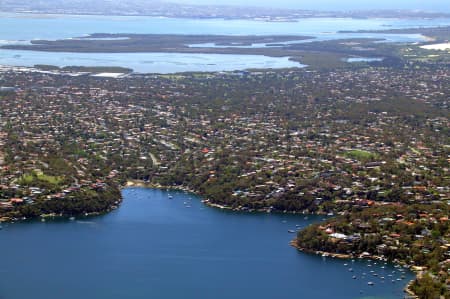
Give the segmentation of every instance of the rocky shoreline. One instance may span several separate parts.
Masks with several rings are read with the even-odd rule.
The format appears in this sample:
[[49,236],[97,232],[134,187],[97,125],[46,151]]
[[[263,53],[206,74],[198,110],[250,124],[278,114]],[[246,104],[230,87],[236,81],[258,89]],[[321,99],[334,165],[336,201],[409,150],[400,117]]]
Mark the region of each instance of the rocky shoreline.
[[11,223],[24,221],[36,219],[40,219],[43,223],[48,219],[59,219],[77,217],[89,217],[103,215],[108,213],[118,208],[122,202],[122,196],[118,192],[118,196],[113,198],[113,200],[100,210],[94,211],[87,209],[82,212],[72,212],[65,210],[58,209],[61,212],[50,211],[44,212],[46,213],[35,214],[31,216],[21,213],[17,211],[8,214],[0,215],[0,224],[5,223]]
[[[310,250],[302,247],[297,244],[297,239],[293,239],[289,244],[293,247],[302,252],[320,255],[325,257],[329,257],[343,259],[350,259],[355,257],[348,254],[341,254],[330,252]],[[407,285],[405,286],[404,291],[408,296],[404,298],[413,299],[421,299],[412,291],[411,287],[415,279],[410,280]],[[358,258],[361,258],[377,260],[386,260],[379,256],[369,255],[359,255]],[[411,268],[412,272],[416,272],[416,278],[421,275],[421,271],[416,271]]]
[[[202,199],[202,203],[203,203],[207,206],[216,208],[238,212],[247,212],[268,213],[277,212],[275,213],[294,214],[305,214],[304,212],[296,211],[283,211],[274,209],[271,207],[265,207],[258,209],[254,209],[243,206],[234,207],[228,205],[220,204],[212,202],[208,199]],[[203,196],[198,192],[188,187],[184,186],[168,186],[159,184],[149,183],[139,180],[128,180],[122,188],[131,187],[136,187],[151,188],[165,190],[176,190],[180,191],[187,192],[200,196]],[[308,215],[312,214],[319,215],[326,215],[326,213],[307,213]]]

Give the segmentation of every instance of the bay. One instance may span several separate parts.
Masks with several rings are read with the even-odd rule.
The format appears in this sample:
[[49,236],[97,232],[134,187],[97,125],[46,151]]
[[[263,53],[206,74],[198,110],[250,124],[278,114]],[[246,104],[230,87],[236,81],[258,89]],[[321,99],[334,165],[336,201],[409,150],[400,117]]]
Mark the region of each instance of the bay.
[[[180,192],[137,188],[123,189],[124,202],[120,208],[103,216],[81,219],[40,222],[34,221],[7,225],[0,232],[0,254],[3,258],[0,267],[0,297],[9,299],[32,298],[97,298],[231,298],[235,299],[246,298],[331,298],[340,299],[363,298],[402,298],[402,290],[408,280],[414,276],[405,271],[405,279],[392,284],[391,280],[400,276],[399,269],[389,264],[385,265],[365,260],[340,260],[302,253],[289,246],[289,242],[294,236],[288,230],[306,226],[323,218],[318,216],[310,216],[306,220],[303,215],[249,213],[230,212],[204,206],[196,196]],[[368,286],[367,281],[373,281],[376,285]],[[371,270],[375,271],[379,276],[372,276]]]
[[[301,19],[296,22],[269,22],[253,20],[195,19],[189,19],[136,16],[87,16],[65,15],[46,15],[24,14],[0,13],[0,40],[12,40],[57,39],[77,37],[94,33],[126,33],[149,34],[196,34],[229,35],[304,35],[319,36],[323,34],[341,34],[337,31],[375,30],[446,26],[450,25],[450,18],[426,19],[385,19],[381,18],[363,19],[339,18],[311,18]],[[362,37],[368,35],[363,33],[357,36]]]
[[[189,19],[136,16],[98,16],[50,15],[7,13],[0,13],[0,45],[17,44],[26,44],[33,40],[42,39],[50,40],[80,37],[95,33],[175,34],[251,35],[288,35],[311,36],[315,38],[303,42],[349,38],[380,38],[390,42],[422,42],[425,38],[419,34],[341,33],[337,31],[374,30],[443,26],[450,26],[450,19],[367,19],[333,18],[312,18],[302,19],[295,22],[269,22],[253,20]],[[161,73],[170,73],[190,71],[221,71],[240,70],[252,68],[273,68],[302,67],[301,64],[289,61],[287,57],[268,57],[260,55],[245,56],[239,55],[206,54],[160,53],[115,53],[111,54],[99,53],[45,53],[33,51],[0,50],[0,65],[17,66],[31,66],[37,64],[45,64],[61,66],[118,66],[131,68],[138,72]],[[254,48],[266,45],[253,45]]]
[[261,69],[304,67],[304,64],[289,60],[289,57],[272,57],[257,55],[212,54],[157,53],[78,53],[60,52],[56,53],[50,52],[8,50],[0,50],[0,64],[11,66],[26,66],[31,67],[38,64],[52,65],[61,67],[68,66],[120,66],[130,68],[139,73],[160,73],[162,74],[184,72],[209,72],[242,70],[250,68]]

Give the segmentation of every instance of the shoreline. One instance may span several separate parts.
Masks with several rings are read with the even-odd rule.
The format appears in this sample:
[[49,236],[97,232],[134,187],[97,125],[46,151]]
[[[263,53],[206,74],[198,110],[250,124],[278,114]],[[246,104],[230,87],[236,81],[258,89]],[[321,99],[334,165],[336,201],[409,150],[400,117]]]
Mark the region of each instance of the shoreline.
[[[181,15],[175,15],[164,13],[154,14],[156,13],[143,13],[137,14],[133,12],[118,13],[117,11],[110,12],[106,11],[99,12],[81,11],[67,9],[67,11],[61,11],[22,9],[11,8],[4,10],[0,10],[0,14],[11,15],[17,15],[23,18],[62,17],[66,16],[77,17],[125,17],[123,18],[143,17],[173,19],[190,19],[209,20],[213,19],[228,20],[244,20],[266,22],[297,22],[306,19],[328,19],[332,18],[345,19],[353,19],[357,20],[364,19],[401,19],[414,19],[449,18],[450,14],[443,12],[427,12],[422,9],[422,14],[416,15],[392,15],[384,16],[365,14],[360,15],[356,14],[349,14],[344,11],[338,9],[328,10],[325,15],[322,10],[306,10],[309,12],[313,12],[313,14],[307,14],[299,15],[298,12],[304,12],[304,10],[297,8],[290,8],[284,9],[284,13],[267,15],[266,11],[251,16],[241,15],[219,15],[206,13],[202,15],[195,14],[191,15],[179,14]],[[395,10],[389,9],[387,11],[395,12]],[[406,12],[411,12],[411,10],[406,10]],[[232,4],[231,7],[237,7]]]
[[108,214],[114,210],[118,209],[122,201],[121,199],[118,203],[110,207],[106,210],[101,212],[89,212],[77,214],[71,215],[73,214],[53,213],[43,214],[33,217],[23,217],[17,218],[5,216],[0,217],[0,224],[12,224],[18,222],[22,222],[41,219],[43,223],[47,219],[69,219],[73,217],[92,217],[104,215]]
[[[18,218],[7,216],[0,216],[0,224],[5,223],[12,223],[25,221],[35,219],[39,219],[58,218],[60,219],[80,216],[85,217],[97,216],[104,215],[119,208],[122,202],[122,197],[120,197],[110,206],[106,210],[99,212],[89,212],[77,214],[76,215],[60,213],[51,213],[43,214],[33,217],[18,217]],[[258,209],[252,209],[240,206],[235,208],[231,206],[214,203],[209,201],[209,199],[200,199],[202,203],[208,207],[237,212],[254,213],[275,213],[294,214],[317,215],[325,215],[327,214],[311,213],[306,214],[301,212],[292,211],[281,211],[275,210],[269,207]],[[173,190],[191,193],[197,196],[202,197],[198,192],[185,186],[167,186],[158,184],[148,183],[144,181],[131,179],[122,184],[118,184],[119,191],[120,190],[131,187],[150,188],[162,190]]]
[[[233,207],[225,204],[220,204],[212,202],[208,199],[201,199],[202,203],[209,207],[218,208],[218,209],[227,210],[238,212],[244,212],[251,213],[255,212],[260,213],[271,213],[290,214],[297,215],[295,214],[306,215],[311,215],[326,216],[328,213],[305,213],[301,211],[287,211],[275,210],[274,208],[268,207],[257,209],[248,208],[244,206]],[[202,194],[188,187],[184,186],[168,186],[157,184],[149,183],[139,180],[128,180],[125,184],[121,186],[121,190],[128,187],[134,187],[151,188],[163,190],[163,189],[170,190],[175,190],[179,191],[188,192],[196,195],[203,198]]]
[[[365,256],[361,255],[356,257],[349,254],[342,254],[330,252],[323,251],[319,251],[311,250],[303,248],[296,243],[296,238],[289,243],[289,245],[302,252],[307,253],[319,255],[326,257],[336,258],[341,259],[352,259],[350,258],[366,259],[381,260],[386,261],[386,259],[379,256],[372,256],[374,255]],[[128,180],[122,188],[132,187],[153,188],[162,190],[165,189],[183,191],[192,193],[198,196],[202,196],[190,188],[183,186],[165,186],[157,184],[147,183],[142,181],[136,180]],[[233,208],[229,206],[212,203],[207,199],[200,200],[201,202],[209,207],[232,211],[238,211],[250,213],[253,212],[264,212],[271,213],[263,210],[257,210],[253,211]],[[412,268],[410,268],[411,271],[416,273],[415,278],[409,281],[403,290],[409,297],[404,297],[411,299],[420,299],[411,289],[412,284],[419,274],[421,272],[416,270],[416,271]],[[291,214],[296,214],[295,212],[291,212]],[[320,215],[316,213],[315,215]]]
[[[27,217],[25,216],[12,216],[0,215],[0,227],[2,223],[7,224],[12,224],[16,222],[21,222],[33,220],[40,220],[44,222],[48,219],[69,219],[73,217],[91,217],[105,215],[119,208],[123,200],[121,193],[119,192],[120,196],[118,198],[114,198],[114,202],[108,204],[108,205],[104,210],[91,212],[82,212],[73,214],[69,213],[62,212],[58,213],[55,212],[43,213],[36,216]],[[115,187],[120,191],[122,190],[122,186],[116,185]]]
[[291,246],[295,248],[299,251],[303,252],[308,253],[319,255],[326,257],[329,257],[343,259],[348,259],[353,258],[353,256],[349,254],[342,254],[329,252],[317,250],[312,250],[304,248],[298,245],[296,242],[297,239],[295,238],[289,243],[290,245]]
[[[450,42],[445,42],[441,43],[433,44],[428,44],[420,46],[421,49],[439,51],[450,51]],[[431,41],[432,42],[435,40]]]
[[[297,239],[295,238],[288,244],[301,252],[313,254],[320,255],[324,257],[329,257],[343,259],[350,259],[356,257],[349,254],[340,254],[336,253],[317,250],[318,251],[307,249],[302,247],[297,244]],[[421,272],[412,268],[408,269],[416,274],[415,278],[409,281],[405,287],[404,287],[403,291],[408,294],[409,297],[404,297],[411,299],[420,299],[411,289],[413,282],[417,279]],[[386,260],[379,256],[375,256],[371,255],[367,256],[360,255],[355,258],[362,259],[385,260]]]
[[167,189],[181,191],[192,193],[198,195],[199,195],[196,191],[184,186],[168,186],[157,184],[155,184],[139,180],[127,180],[125,184],[121,185],[120,188],[121,190],[125,188],[133,187],[150,188],[164,190],[162,189]]
[[[73,217],[91,217],[105,215],[119,208],[123,201],[121,196],[112,207],[111,205],[107,210],[101,212],[81,213],[78,215],[71,215],[59,213],[42,214],[32,218],[22,218],[0,217],[0,230],[3,223],[9,223],[22,222],[39,219],[44,222],[48,219],[71,219]],[[324,257],[328,257],[342,259],[353,259],[351,258],[381,260],[386,261],[386,259],[379,256],[369,255],[368,256],[364,255],[354,256],[350,254],[343,254],[303,248],[297,244],[295,237],[294,239],[289,242],[289,245],[302,252],[311,254],[320,255]],[[201,195],[196,191],[185,186],[166,186],[158,184],[149,183],[139,180],[128,180],[123,184],[119,184],[119,190],[132,187],[157,189],[160,190],[172,190],[188,192],[201,197]],[[238,208],[234,208],[230,206],[213,203],[208,200],[210,199],[201,199],[201,202],[208,207],[238,212],[252,213],[253,212],[261,212],[271,213],[273,209],[260,209],[254,210],[243,207]],[[420,299],[411,289],[412,284],[418,277],[422,271],[416,270],[413,268],[408,268],[416,274],[415,278],[409,281],[403,290],[410,297],[404,297],[411,299]],[[295,211],[293,212],[284,212],[284,213],[297,214]],[[309,215],[321,215],[316,213],[312,213]],[[274,212],[282,213],[281,211],[276,211]]]

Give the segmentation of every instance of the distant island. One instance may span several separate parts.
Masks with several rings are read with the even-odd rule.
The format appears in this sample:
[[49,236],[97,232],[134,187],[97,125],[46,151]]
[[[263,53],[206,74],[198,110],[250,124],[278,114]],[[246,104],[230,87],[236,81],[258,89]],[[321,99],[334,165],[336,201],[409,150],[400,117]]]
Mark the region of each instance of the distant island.
[[450,13],[412,10],[374,10],[352,11],[319,11],[295,9],[290,9],[242,6],[224,5],[196,5],[162,1],[150,1],[140,0],[118,1],[97,0],[87,1],[79,0],[67,2],[64,1],[52,2],[24,0],[0,0],[0,10],[4,12],[48,14],[120,15],[125,16],[149,16],[179,18],[213,18],[236,19],[249,19],[272,22],[294,22],[299,19],[304,18],[429,18],[450,17]]
[[30,44],[12,44],[0,46],[0,49],[27,50],[51,52],[111,53],[184,53],[217,54],[260,55],[274,57],[289,57],[290,60],[299,62],[313,68],[332,68],[345,66],[350,67],[353,63],[348,63],[349,59],[363,57],[359,63],[381,66],[401,66],[411,60],[422,60],[435,61],[441,64],[450,63],[450,55],[443,53],[437,56],[430,56],[430,52],[419,47],[432,42],[435,43],[444,42],[450,39],[450,27],[432,27],[430,28],[394,29],[375,31],[342,31],[342,33],[374,33],[421,34],[426,40],[419,45],[411,44],[406,46],[402,43],[384,43],[382,38],[352,38],[325,40],[316,40],[310,36],[282,35],[191,35],[169,34],[150,34],[94,33],[86,36],[57,40],[32,40]]
[[[258,48],[253,49],[244,47],[256,44],[271,44],[305,40],[314,38],[309,36],[287,35],[243,35],[239,36],[233,35],[188,35],[166,34],[119,34],[95,33],[87,36],[58,40],[32,40],[30,45],[7,45],[0,47],[6,49],[33,50],[33,51],[64,52],[111,53],[167,52],[188,53],[204,53],[208,52],[213,53],[246,51],[250,53],[258,51]],[[203,44],[211,44],[211,46],[206,45],[202,46],[190,46],[193,45],[201,45]],[[220,46],[216,48],[213,46]]]
[[440,27],[420,28],[394,29],[378,30],[369,30],[347,31],[338,31],[341,33],[379,33],[400,34],[421,34],[430,37],[431,41],[445,41],[449,40],[450,36],[450,26],[438,26]]

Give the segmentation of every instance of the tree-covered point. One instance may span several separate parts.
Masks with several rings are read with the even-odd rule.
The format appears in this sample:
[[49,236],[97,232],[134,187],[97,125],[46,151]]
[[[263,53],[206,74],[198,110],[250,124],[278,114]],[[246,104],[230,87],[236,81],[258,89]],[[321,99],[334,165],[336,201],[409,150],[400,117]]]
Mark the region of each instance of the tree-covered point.
[[70,216],[92,214],[99,214],[104,213],[119,205],[121,198],[120,190],[112,186],[105,186],[103,190],[98,190],[82,189],[76,192],[71,193],[71,195],[64,198],[49,200],[37,200],[31,204],[18,205],[16,209],[6,214],[6,216],[21,218],[20,217],[32,218],[44,215]]
[[347,254],[351,256],[357,256],[376,257],[404,264],[410,267],[427,271],[419,274],[412,286],[413,291],[421,298],[439,298],[439,294],[447,298],[450,294],[447,286],[450,278],[449,268],[450,245],[447,238],[450,234],[450,225],[448,217],[450,210],[448,204],[432,204],[428,205],[386,205],[351,211],[322,223],[311,225],[297,234],[296,245],[303,250]]
[[0,196],[5,197],[10,196],[15,197],[11,199],[12,205],[9,206],[3,205],[1,211],[1,216],[7,219],[13,219],[32,218],[45,215],[66,216],[70,216],[94,214],[99,214],[107,212],[117,207],[121,201],[121,193],[116,183],[104,184],[101,188],[83,187],[75,191],[70,191],[69,195],[63,192],[57,193],[46,185],[34,184],[35,188],[40,188],[39,195],[36,193],[26,194],[19,190],[13,193],[9,193],[2,190]]

